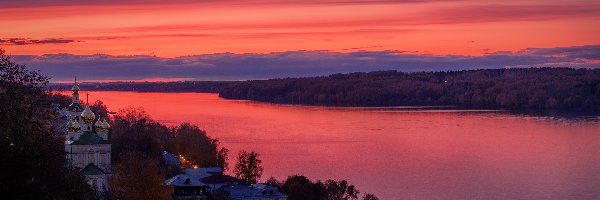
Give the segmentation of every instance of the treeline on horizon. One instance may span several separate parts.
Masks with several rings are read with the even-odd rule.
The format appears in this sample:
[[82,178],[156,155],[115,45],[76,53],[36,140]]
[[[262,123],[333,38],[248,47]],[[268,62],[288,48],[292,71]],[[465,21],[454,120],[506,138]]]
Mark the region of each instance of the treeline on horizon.
[[[213,93],[217,93],[220,88],[232,83],[231,81],[179,81],[177,82],[108,82],[104,83],[96,82],[88,82],[80,83],[79,85],[82,90],[89,91],[124,91],[147,92],[194,92]],[[73,84],[74,83],[52,83],[48,86],[53,90],[70,90]]]
[[437,72],[421,72],[409,73],[393,71],[360,72],[345,74],[335,74],[321,77],[301,78],[290,78],[237,82],[221,87],[218,95],[223,98],[251,100],[276,103],[333,106],[454,106],[464,108],[487,109],[507,109],[511,110],[528,109],[560,109],[571,110],[600,111],[600,69],[546,68],[511,68]]
[[[80,88],[89,91],[124,91],[147,92],[190,92],[219,93],[220,98],[250,100],[275,103],[332,106],[451,106],[470,109],[546,110],[600,111],[600,69],[546,68],[512,68],[508,69],[491,69],[436,72],[417,72],[411,73],[392,71],[358,72],[317,77],[240,81],[190,81],[168,82],[131,82],[85,83],[80,84]],[[48,86],[54,90],[69,90],[72,83],[53,83]]]

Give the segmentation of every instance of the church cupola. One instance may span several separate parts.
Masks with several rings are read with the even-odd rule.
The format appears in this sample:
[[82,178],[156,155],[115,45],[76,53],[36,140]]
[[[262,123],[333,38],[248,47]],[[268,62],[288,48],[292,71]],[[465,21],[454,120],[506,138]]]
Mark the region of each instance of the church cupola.
[[103,120],[97,120],[95,124],[94,125],[95,129],[98,131],[102,131],[104,129],[104,125],[102,121]]
[[69,120],[69,121],[67,125],[68,131],[69,132],[79,132],[81,129],[81,127],[77,121],[73,119]]
[[81,117],[86,124],[92,124],[95,118],[95,114],[93,113],[89,107],[90,106],[86,106],[84,110],[81,114]]
[[108,140],[108,130],[110,126],[107,124],[109,123],[105,121],[107,120],[98,120],[95,124],[96,132],[98,135],[99,136],[103,138],[104,140]]
[[84,123],[83,130],[84,131],[92,131],[92,124],[95,118],[95,115],[87,105],[80,116]]
[[75,118],[71,118],[67,124],[67,139],[70,139],[77,140],[81,134],[81,127],[79,123]]
[[103,120],[103,124],[105,129],[108,131],[109,128],[111,127],[109,123],[105,120]]

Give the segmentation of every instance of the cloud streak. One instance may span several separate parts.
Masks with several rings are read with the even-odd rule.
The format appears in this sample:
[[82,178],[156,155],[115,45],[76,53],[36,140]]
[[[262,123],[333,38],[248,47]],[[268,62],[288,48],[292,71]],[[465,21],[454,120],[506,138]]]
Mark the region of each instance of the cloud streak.
[[79,41],[69,39],[55,38],[36,39],[24,38],[0,38],[0,45],[24,45],[45,44],[60,44],[77,42]]
[[[397,4],[420,3],[443,2],[451,2],[462,1],[460,0],[404,0],[400,1],[396,0],[306,0],[302,1],[292,0],[206,0],[202,1],[192,0],[170,0],[168,4],[179,4],[200,3],[204,4],[227,3],[237,5],[296,5],[354,5],[377,4]],[[101,1],[93,0],[20,0],[18,1],[10,1],[5,3],[6,6],[11,7],[31,7],[48,6],[71,5],[129,5],[152,4],[165,4],[165,0],[105,0]]]
[[[282,52],[301,49],[314,51],[323,49],[348,51],[365,50],[399,50],[440,54],[481,55],[484,48],[513,51],[533,46],[541,47],[598,44],[600,30],[596,24],[600,16],[600,2],[589,0],[570,1],[566,0],[508,0],[500,2],[492,0],[322,0],[295,1],[291,0],[211,0],[207,1],[177,0],[172,1],[112,0],[101,1],[81,0],[22,0],[6,2],[0,9],[0,27],[11,27],[2,31],[6,51],[18,54],[39,55],[51,53],[130,55],[154,53],[166,57],[172,57],[220,52],[255,53]],[[56,40],[25,41],[8,40],[25,38],[60,38]],[[27,44],[37,43],[57,45],[41,45],[31,49]],[[374,47],[366,49],[351,49],[357,47]]]
[[412,23],[423,24],[437,24],[472,23],[491,22],[514,21],[531,21],[557,19],[571,17],[580,17],[591,16],[598,17],[598,13],[600,9],[597,4],[574,4],[554,5],[550,4],[532,5],[472,5],[460,6],[435,10],[426,14],[431,17],[423,21],[416,20]]
[[423,71],[438,71],[493,68],[528,67],[564,67],[587,68],[600,68],[600,45],[584,46],[549,48],[532,48],[514,52],[496,52],[481,56],[441,55],[425,55],[405,53],[400,51],[362,51],[347,53],[320,51],[294,51],[259,54],[252,53],[244,54],[222,53],[185,56],[173,58],[165,58],[141,55],[136,56],[86,55],[60,54],[50,54],[39,56],[24,55],[14,56],[15,60],[20,63],[27,63],[30,68],[43,70],[43,73],[53,77],[53,81],[62,81],[69,80],[76,75],[84,79],[95,80],[143,80],[147,79],[186,80],[239,80],[329,75],[334,73],[361,72],[381,70],[394,70],[410,72]]

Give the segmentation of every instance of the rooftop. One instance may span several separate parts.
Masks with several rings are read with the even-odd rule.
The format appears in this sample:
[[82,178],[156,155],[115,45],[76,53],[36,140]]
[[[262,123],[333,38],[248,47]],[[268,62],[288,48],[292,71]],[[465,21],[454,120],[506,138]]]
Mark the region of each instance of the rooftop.
[[176,176],[171,178],[164,182],[168,185],[175,186],[185,186],[189,187],[200,186],[207,186],[198,179],[196,179],[186,174],[180,174]]
[[166,183],[167,185],[180,186],[206,186],[207,183],[214,183],[237,182],[242,182],[242,181],[233,177],[225,175],[222,175],[222,169],[217,167],[211,168],[190,168],[186,169],[185,173],[178,175],[167,180]]
[[201,179],[202,182],[206,184],[219,183],[228,183],[241,182],[245,182],[242,180],[228,175],[216,174],[215,175],[209,176]]
[[227,187],[225,188],[228,192],[231,199],[242,199],[250,197],[271,197],[271,198],[275,197],[280,198],[284,198],[286,197],[283,193],[279,192],[277,188],[272,186],[268,186],[263,184],[253,184],[255,185],[248,186],[244,186],[240,185]]
[[223,170],[221,168],[217,167],[212,167],[208,168],[187,168],[184,173],[196,179],[200,179],[216,174],[222,174]]
[[92,163],[90,163],[83,169],[80,171],[85,175],[102,175],[107,174],[104,171],[94,164]]
[[82,135],[79,138],[79,139],[72,142],[71,145],[85,145],[104,144],[109,144],[111,143],[107,140],[104,140],[103,138],[99,136],[95,133],[91,131],[84,131]]

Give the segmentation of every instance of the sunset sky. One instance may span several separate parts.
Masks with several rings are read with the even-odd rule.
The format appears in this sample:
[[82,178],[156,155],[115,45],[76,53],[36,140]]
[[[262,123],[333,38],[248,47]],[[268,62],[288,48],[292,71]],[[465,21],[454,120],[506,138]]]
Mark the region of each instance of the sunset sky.
[[[458,56],[473,59],[497,54],[519,56],[531,49],[582,48],[592,57],[578,57],[571,60],[561,60],[557,63],[584,63],[597,67],[600,39],[600,0],[506,0],[502,1],[482,0],[411,0],[399,1],[377,0],[307,0],[301,1],[279,0],[211,0],[198,2],[190,0],[152,1],[131,0],[127,1],[109,0],[100,1],[86,0],[20,0],[16,1],[2,1],[0,8],[0,48],[35,68],[43,68],[59,80],[73,74],[57,74],[52,66],[85,65],[88,60],[88,68],[110,70],[98,60],[134,65],[143,70],[144,63],[131,63],[141,58],[159,60],[163,66],[172,65],[173,60],[184,62],[176,67],[188,67],[199,60],[224,59],[218,62],[238,59],[263,60],[267,57],[284,54],[303,57],[309,52],[327,57],[326,62],[334,62],[336,57],[351,57],[357,52],[387,56],[394,55],[398,60],[406,56],[418,60],[434,58],[441,59]],[[262,73],[258,71],[271,62],[263,61],[259,63],[254,62],[242,69],[252,73],[239,73],[215,72],[209,75],[172,72],[125,75],[121,74],[89,75],[88,79],[142,79],[165,78],[194,79],[239,79],[290,76],[319,75],[326,73],[352,71],[358,63],[349,61],[335,69],[296,69],[297,73],[276,69]],[[378,67],[359,70],[401,69],[407,62],[372,63]],[[220,67],[213,62],[204,62],[193,67],[202,69]],[[306,65],[321,66],[322,61],[317,55]],[[465,68],[507,67],[475,64]],[[544,57],[573,57],[561,52]],[[298,62],[282,60],[279,64],[290,66]],[[422,70],[440,70],[425,63]],[[509,66],[527,65],[532,63],[514,63]],[[557,62],[533,64],[553,65]],[[422,68],[413,68],[407,71],[417,71]]]

